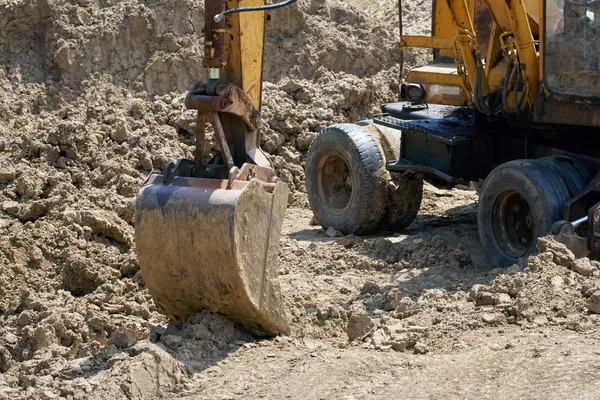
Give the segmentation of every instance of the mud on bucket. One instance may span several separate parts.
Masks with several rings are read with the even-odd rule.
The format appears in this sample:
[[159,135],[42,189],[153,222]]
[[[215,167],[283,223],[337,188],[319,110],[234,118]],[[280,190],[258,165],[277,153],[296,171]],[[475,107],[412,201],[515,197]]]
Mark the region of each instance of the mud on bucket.
[[206,309],[226,315],[248,327],[271,334],[288,333],[289,326],[280,291],[277,262],[280,234],[287,205],[288,191],[285,183],[263,184],[258,180],[234,181],[228,190],[228,180],[175,177],[170,184],[163,184],[163,175],[157,174],[151,176],[138,193],[136,204],[135,235],[137,253],[144,280],[154,300],[170,318],[176,321],[184,321],[193,314]]

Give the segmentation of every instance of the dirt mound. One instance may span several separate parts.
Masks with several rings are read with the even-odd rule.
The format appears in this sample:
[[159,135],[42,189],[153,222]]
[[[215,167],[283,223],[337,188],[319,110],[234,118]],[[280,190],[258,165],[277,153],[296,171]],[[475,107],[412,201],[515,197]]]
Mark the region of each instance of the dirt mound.
[[[133,236],[134,197],[145,175],[182,156],[191,158],[194,147],[195,113],[184,110],[183,96],[194,81],[206,78],[202,66],[203,1],[186,0],[176,2],[21,0],[6,3],[0,13],[3,34],[0,40],[0,118],[0,292],[0,397],[36,396],[101,397],[97,388],[110,385],[110,396],[148,397],[146,392],[138,392],[149,379],[172,383],[163,390],[170,390],[186,376],[213,364],[215,354],[230,352],[229,346],[254,340],[220,317],[200,315],[182,327],[166,326],[144,286],[135,255]],[[262,142],[293,192],[291,202],[304,205],[302,156],[317,131],[332,123],[367,118],[381,102],[393,99],[398,77],[398,40],[393,26],[380,23],[378,29],[368,16],[342,1],[301,1],[294,7],[273,14],[267,30]],[[213,142],[208,143],[206,157],[215,151]],[[156,344],[147,343],[148,336],[155,339]]]
[[[565,246],[548,237],[540,239],[538,246],[540,254],[530,257],[524,272],[516,265],[505,270],[489,271],[496,276],[489,284],[474,284],[469,292],[448,288],[422,289],[418,294],[406,292],[406,285],[381,285],[368,281],[363,286],[359,294],[349,302],[347,332],[348,340],[361,342],[369,348],[380,350],[414,350],[418,354],[456,344],[447,342],[453,332],[504,326],[513,324],[525,329],[553,326],[581,332],[592,332],[600,319],[598,304],[600,296],[600,263],[585,258],[577,260]],[[425,265],[436,265],[436,255],[435,246],[427,246],[430,256]],[[455,267],[468,268],[468,257],[461,255]],[[454,267],[447,264],[444,269]]]
[[[201,65],[203,1],[65,0],[11,0],[0,10],[0,88],[0,398],[161,398],[175,393],[193,396],[206,389],[212,376],[219,376],[230,360],[255,351],[267,366],[281,353],[291,358],[308,349],[312,357],[322,348],[434,352],[463,347],[459,334],[467,330],[555,326],[586,333],[596,321],[600,306],[597,262],[574,259],[557,244],[546,240],[539,256],[530,259],[528,270],[507,272],[485,268],[473,228],[475,193],[459,191],[442,191],[426,185],[423,207],[414,225],[401,235],[365,238],[352,237],[330,238],[322,229],[308,225],[312,215],[308,209],[289,210],[280,255],[282,291],[292,319],[292,335],[262,341],[224,317],[204,311],[182,325],[169,324],[155,306],[144,285],[135,254],[133,235],[134,197],[141,183],[151,171],[162,169],[168,161],[193,156],[195,113],[184,110],[183,96],[194,81],[205,78]],[[396,1],[361,2],[300,0],[294,7],[274,12],[267,28],[262,143],[291,190],[290,204],[306,206],[303,165],[306,150],[318,131],[331,124],[369,118],[383,102],[395,100],[399,75]],[[405,3],[406,19],[413,21],[411,34],[425,33],[430,30],[428,5],[418,0]],[[406,52],[407,67],[424,63],[428,56],[422,52]],[[206,157],[216,149],[209,132]],[[258,382],[265,378],[250,370],[249,377]],[[246,389],[252,385],[240,378]]]

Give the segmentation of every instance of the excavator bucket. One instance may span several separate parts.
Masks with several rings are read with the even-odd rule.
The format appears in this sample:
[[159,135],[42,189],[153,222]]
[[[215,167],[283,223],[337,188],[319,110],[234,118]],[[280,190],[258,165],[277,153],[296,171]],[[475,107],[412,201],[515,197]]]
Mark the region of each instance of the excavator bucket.
[[136,201],[135,236],[138,258],[145,282],[155,301],[172,320],[183,321],[196,312],[206,309],[226,315],[248,327],[271,334],[288,333],[289,327],[279,288],[277,263],[279,239],[288,198],[288,189],[284,183],[266,183],[254,178],[248,181],[195,178],[177,176],[169,180],[160,174],[152,174],[140,190]]

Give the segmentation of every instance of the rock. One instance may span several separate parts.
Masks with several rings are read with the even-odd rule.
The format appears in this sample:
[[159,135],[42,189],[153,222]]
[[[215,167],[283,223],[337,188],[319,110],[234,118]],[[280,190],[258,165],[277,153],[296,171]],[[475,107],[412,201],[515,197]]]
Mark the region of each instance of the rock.
[[104,210],[86,210],[80,211],[70,210],[66,210],[63,214],[64,219],[68,222],[91,228],[92,234],[102,235],[120,244],[128,245],[133,241],[132,236],[133,232],[133,228],[120,218],[115,213]]
[[574,255],[564,244],[557,242],[554,238],[550,236],[539,238],[537,248],[540,252],[551,252],[553,255],[553,261],[558,265],[569,267],[575,259]]
[[0,165],[0,184],[4,183],[8,183],[14,180],[15,178],[15,173],[14,169],[2,167]]
[[392,346],[386,343],[389,342],[389,338],[382,329],[379,329],[375,331],[371,337],[371,343],[375,349],[379,350],[383,350],[388,349]]
[[369,294],[374,295],[382,293],[381,288],[377,284],[373,282],[367,281],[363,286],[360,293],[362,295]]
[[303,89],[303,85],[298,81],[286,78],[280,84],[279,88],[287,93],[289,93]]
[[21,204],[15,201],[5,201],[0,204],[0,208],[6,213],[12,216],[17,216],[21,209]]
[[133,117],[137,119],[141,118],[145,112],[146,110],[145,102],[141,99],[137,98],[133,99],[132,99],[129,105],[128,110],[129,114]]
[[360,237],[355,235],[347,235],[336,241],[336,243],[341,245],[347,248],[351,247],[357,244],[362,242],[364,240]]
[[299,150],[304,151],[308,150],[316,135],[314,132],[307,132],[309,133],[304,133],[300,135],[297,139],[297,146]]
[[402,292],[397,288],[393,288],[385,295],[384,310],[387,311],[392,311],[396,309],[399,303],[402,298]]
[[167,348],[173,349],[177,347],[182,343],[182,339],[180,336],[172,334],[167,334],[169,335],[165,335],[160,338],[160,342],[164,344]]
[[3,373],[7,372],[14,364],[14,362],[11,354],[7,348],[2,345],[0,345],[0,372]]
[[597,282],[588,280],[588,281],[584,282],[582,286],[581,291],[582,295],[586,297],[589,297],[596,292],[600,290],[600,287]]
[[475,296],[475,305],[480,306],[485,306],[490,305],[494,306],[502,304],[510,304],[512,300],[508,294],[504,293],[495,293],[487,292],[479,290]]
[[587,301],[586,305],[589,311],[596,314],[600,314],[600,290],[592,294]]
[[553,264],[553,259],[554,257],[553,253],[548,251],[529,257],[528,262],[527,268],[532,272],[538,272],[542,270],[545,265]]
[[586,277],[591,276],[596,269],[595,267],[591,265],[589,258],[585,257],[573,261],[570,266],[570,269],[575,272]]
[[104,360],[108,360],[118,353],[119,353],[119,348],[114,344],[110,344],[103,349],[101,355]]
[[539,315],[535,317],[534,316],[533,323],[537,326],[544,326],[548,324],[548,318],[544,315]]
[[130,258],[120,266],[120,272],[122,276],[126,277],[130,277],[135,275],[140,269],[140,268],[136,258]]
[[108,319],[104,316],[100,314],[93,314],[91,313],[86,316],[87,323],[89,327],[90,328],[97,331],[103,331],[108,324]]
[[417,342],[414,347],[414,350],[415,354],[426,354],[430,351],[428,346],[425,343],[421,342]]
[[346,331],[350,342],[351,341],[363,338],[373,331],[375,329],[375,325],[369,316],[363,304],[355,303],[350,309],[350,314]]
[[425,303],[441,301],[446,299],[448,295],[446,291],[442,289],[436,289],[427,289],[423,291],[419,297],[418,302],[421,303]]
[[12,333],[5,333],[4,338],[5,342],[11,344],[16,344],[18,341],[18,337]]
[[382,238],[378,238],[373,241],[373,247],[376,253],[382,256],[387,256],[393,246],[393,244],[390,240]]
[[118,348],[122,349],[130,347],[136,344],[136,340],[127,329],[123,327],[120,327],[113,331],[109,338],[109,343],[114,345]]
[[563,287],[562,286],[564,285],[564,281],[563,277],[557,275],[551,278],[550,283],[552,286],[558,289]]
[[420,309],[419,305],[410,298],[406,296],[401,299],[398,305],[395,310],[393,315],[395,318],[402,319],[407,318],[413,315],[419,313]]
[[506,321],[504,315],[497,313],[486,313],[482,315],[482,321],[487,324],[492,325],[497,325],[502,323]]
[[326,234],[327,236],[332,238],[337,237],[341,237],[344,235],[339,231],[337,230],[332,227],[329,227],[326,232]]
[[508,274],[513,275],[521,272],[521,268],[516,264],[514,264],[506,269],[505,273]]
[[474,284],[472,288],[467,299],[468,301],[473,302],[475,301],[477,296],[478,292],[484,288],[485,288],[485,285],[479,284]]
[[115,124],[109,135],[111,139],[120,144],[128,140],[131,136],[127,123],[124,119],[119,119]]
[[82,296],[91,293],[99,286],[105,282],[105,280],[100,274],[97,268],[87,259],[77,255],[73,255],[67,259],[61,272],[64,287],[68,290],[75,296]]
[[34,332],[33,337],[33,342],[34,350],[39,350],[50,346],[59,342],[54,327],[50,325],[38,325]]
[[411,332],[406,333],[395,334],[390,341],[392,349],[396,351],[404,351],[411,348],[414,348],[418,341],[421,335]]
[[29,325],[33,322],[33,317],[30,311],[26,310],[24,310],[19,316],[17,319],[16,323],[22,327]]

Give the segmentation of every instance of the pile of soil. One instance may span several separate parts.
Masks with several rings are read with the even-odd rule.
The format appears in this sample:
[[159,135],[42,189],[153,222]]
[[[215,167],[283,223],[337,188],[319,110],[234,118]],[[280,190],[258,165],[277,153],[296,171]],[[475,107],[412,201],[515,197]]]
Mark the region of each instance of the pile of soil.
[[[203,311],[182,325],[170,324],[155,306],[143,282],[134,250],[133,225],[135,194],[147,175],[179,157],[193,158],[195,114],[183,108],[184,95],[195,81],[206,78],[202,66],[203,1],[65,0],[11,0],[0,9],[0,214],[0,398],[150,398],[211,392],[211,379],[224,373],[229,362],[252,351],[272,361],[276,351],[288,354],[327,346],[349,351],[357,346],[374,352],[405,351],[422,354],[460,347],[459,332],[502,326],[512,327],[555,326],[586,333],[599,320],[598,264],[588,260],[574,261],[567,251],[549,240],[525,272],[493,270],[481,256],[473,228],[476,194],[462,190],[442,191],[427,185],[420,217],[405,233],[367,238],[329,238],[321,228],[312,226],[305,193],[303,165],[307,149],[319,130],[335,123],[369,119],[382,103],[395,101],[400,70],[396,3],[390,0],[362,2],[300,0],[296,5],[273,13],[267,28],[261,142],[292,192],[280,253],[281,285],[292,323],[291,335],[268,340],[256,337],[223,316]],[[428,4],[415,0],[404,5],[415,34],[430,32]],[[422,51],[404,54],[407,67],[427,62],[428,55]],[[217,150],[209,133],[206,157]],[[240,385],[251,387],[252,376],[240,378]]]

